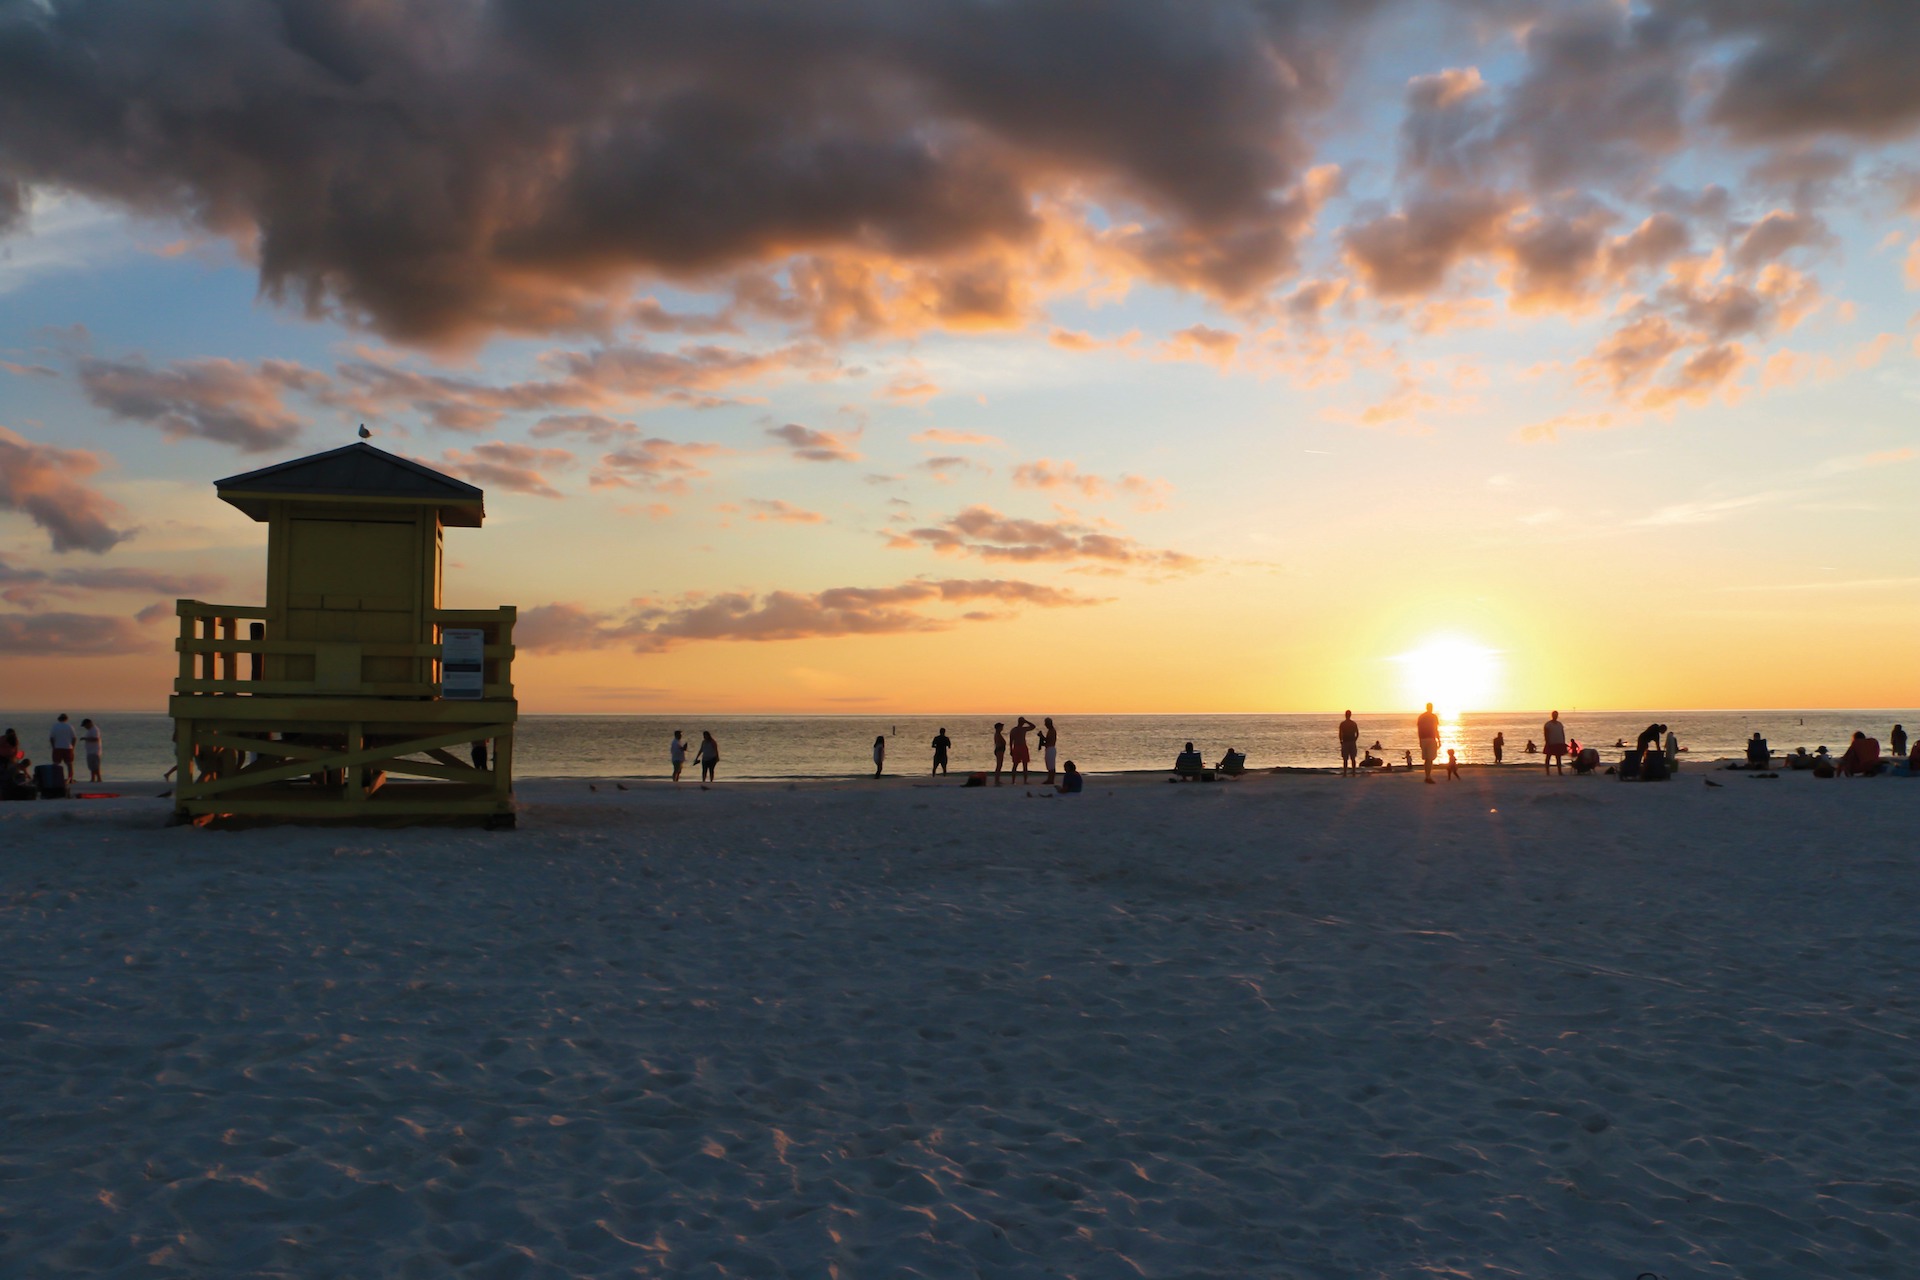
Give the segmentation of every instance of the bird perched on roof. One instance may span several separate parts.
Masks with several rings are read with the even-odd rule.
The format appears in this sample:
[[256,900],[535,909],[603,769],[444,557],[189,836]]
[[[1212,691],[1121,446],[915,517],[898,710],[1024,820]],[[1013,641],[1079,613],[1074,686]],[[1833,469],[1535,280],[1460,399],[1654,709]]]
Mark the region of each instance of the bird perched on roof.
[[364,423],[359,426],[358,433],[359,438],[363,440],[369,439],[372,433]]

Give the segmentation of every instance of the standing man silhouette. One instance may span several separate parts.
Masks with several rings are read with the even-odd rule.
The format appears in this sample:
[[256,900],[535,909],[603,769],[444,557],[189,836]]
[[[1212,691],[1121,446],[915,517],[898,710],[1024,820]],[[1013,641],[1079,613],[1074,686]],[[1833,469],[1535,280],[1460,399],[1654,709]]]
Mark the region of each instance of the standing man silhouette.
[[1358,725],[1353,719],[1351,709],[1345,711],[1345,717],[1339,725],[1338,732],[1341,757],[1341,776],[1358,775],[1358,740],[1360,733]]
[[1559,719],[1557,710],[1550,712],[1550,720],[1543,725],[1544,750],[1543,763],[1543,773],[1564,773],[1564,760],[1568,752],[1566,727]]
[[952,744],[943,726],[930,743],[934,754],[931,774],[943,774],[948,772],[948,754]]
[[1424,713],[1417,718],[1416,727],[1421,753],[1425,768],[1425,783],[1433,784],[1431,773],[1434,761],[1438,753],[1440,740],[1439,718],[1433,709],[1433,704],[1428,702]]
[[1497,765],[1503,761],[1504,743],[1504,732],[1496,732],[1492,745],[1494,760]]

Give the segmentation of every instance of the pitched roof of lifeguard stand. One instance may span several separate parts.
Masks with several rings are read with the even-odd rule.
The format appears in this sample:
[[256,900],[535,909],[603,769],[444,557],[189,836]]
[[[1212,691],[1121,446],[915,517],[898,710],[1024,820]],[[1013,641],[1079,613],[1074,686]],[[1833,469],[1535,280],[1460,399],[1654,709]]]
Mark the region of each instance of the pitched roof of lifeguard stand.
[[347,446],[215,481],[217,495],[256,520],[266,520],[268,501],[303,496],[361,499],[377,503],[438,506],[443,525],[479,528],[484,518],[484,494],[480,488],[443,474],[418,462],[383,451],[360,441]]

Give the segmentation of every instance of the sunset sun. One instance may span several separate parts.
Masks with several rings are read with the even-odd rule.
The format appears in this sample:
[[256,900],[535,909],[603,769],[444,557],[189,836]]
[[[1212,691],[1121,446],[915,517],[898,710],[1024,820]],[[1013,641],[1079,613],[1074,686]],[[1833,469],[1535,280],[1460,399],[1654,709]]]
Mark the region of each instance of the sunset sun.
[[1492,707],[1500,672],[1499,654],[1466,637],[1444,636],[1429,639],[1419,647],[1396,657],[1403,670],[1403,685],[1409,700],[1414,703],[1432,702],[1439,713],[1450,716],[1469,710]]

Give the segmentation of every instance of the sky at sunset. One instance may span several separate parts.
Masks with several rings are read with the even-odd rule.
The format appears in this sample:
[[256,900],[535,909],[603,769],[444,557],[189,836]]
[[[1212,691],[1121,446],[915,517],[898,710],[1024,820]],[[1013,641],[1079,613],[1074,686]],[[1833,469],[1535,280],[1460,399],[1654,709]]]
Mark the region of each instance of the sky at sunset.
[[353,441],[356,432],[486,489],[487,526],[447,532],[447,604],[520,607],[516,682],[526,711],[1281,711],[1405,706],[1447,683],[1483,707],[1883,707],[1920,705],[1920,528],[1920,6],[1874,0],[1412,1],[730,0],[683,4],[574,0],[0,0],[0,706],[159,711],[173,672],[174,599],[262,600],[265,529],[213,497],[215,479]]

